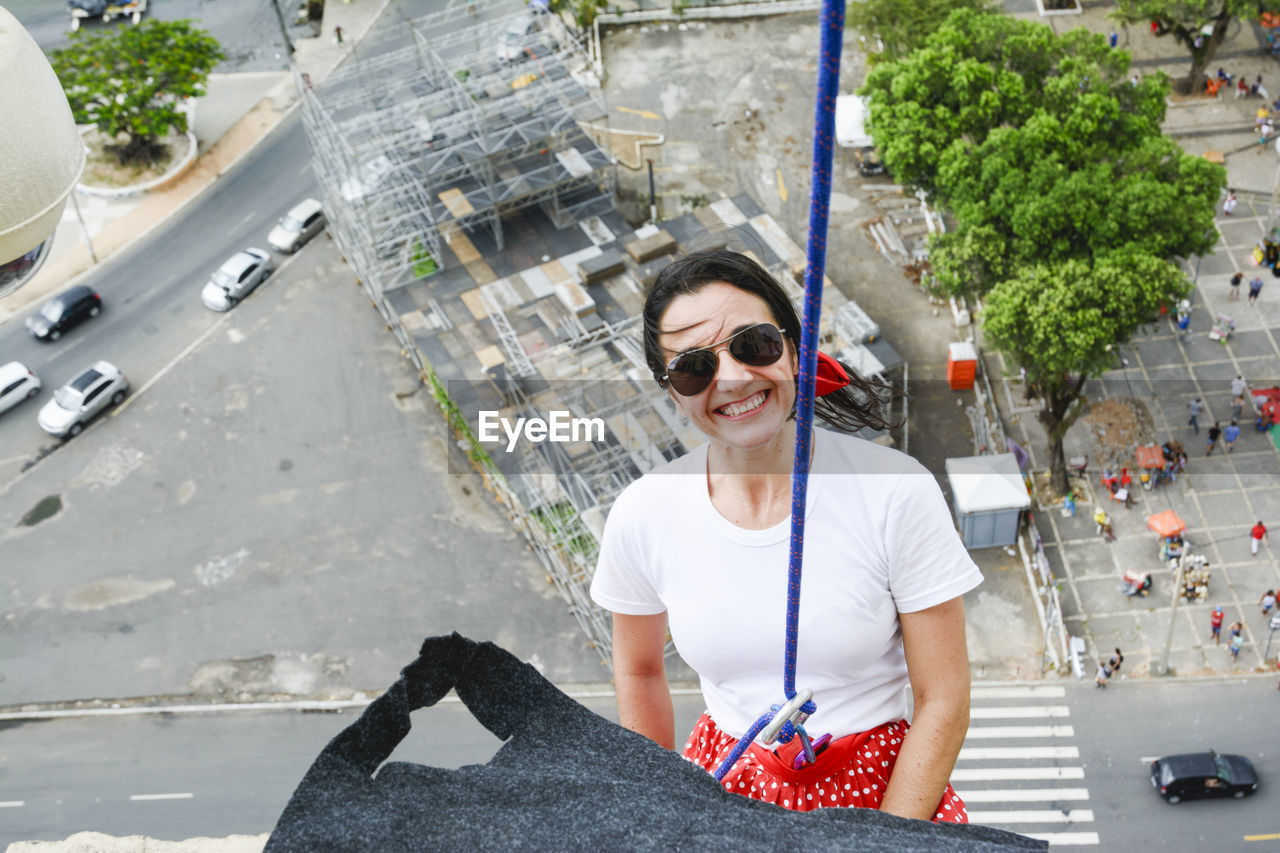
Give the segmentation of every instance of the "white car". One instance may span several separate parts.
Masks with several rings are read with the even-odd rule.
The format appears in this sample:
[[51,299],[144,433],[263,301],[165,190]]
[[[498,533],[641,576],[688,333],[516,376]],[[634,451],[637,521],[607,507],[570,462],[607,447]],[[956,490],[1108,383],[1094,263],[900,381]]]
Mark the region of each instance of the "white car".
[[212,276],[201,292],[201,298],[204,305],[212,310],[222,312],[228,311],[270,275],[274,269],[269,252],[256,248],[247,248],[228,259]]
[[295,252],[325,227],[325,216],[321,204],[317,199],[308,198],[294,206],[271,231],[268,237],[268,243],[276,250],[287,253]]
[[4,412],[25,400],[35,397],[42,386],[40,379],[22,363],[15,361],[0,366],[0,412]]
[[118,368],[106,361],[99,361],[78,374],[55,392],[54,397],[40,410],[37,420],[40,427],[52,435],[65,438],[78,435],[87,423],[109,405],[117,405],[125,399],[129,386],[128,380]]
[[393,169],[393,164],[390,158],[384,154],[366,162],[358,168],[356,175],[343,182],[340,187],[340,193],[345,201],[350,202],[360,201],[379,188]]

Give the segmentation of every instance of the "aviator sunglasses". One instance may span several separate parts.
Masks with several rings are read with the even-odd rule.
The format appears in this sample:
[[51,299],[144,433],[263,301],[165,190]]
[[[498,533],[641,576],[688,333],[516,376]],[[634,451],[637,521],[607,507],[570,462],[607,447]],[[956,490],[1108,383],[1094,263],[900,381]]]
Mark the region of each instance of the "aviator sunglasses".
[[667,373],[657,380],[664,387],[668,385],[683,397],[697,396],[713,382],[719,364],[717,350],[726,346],[731,356],[742,364],[755,367],[764,367],[776,363],[784,352],[784,331],[769,323],[761,323],[743,329],[710,346],[686,351],[679,354],[666,365]]

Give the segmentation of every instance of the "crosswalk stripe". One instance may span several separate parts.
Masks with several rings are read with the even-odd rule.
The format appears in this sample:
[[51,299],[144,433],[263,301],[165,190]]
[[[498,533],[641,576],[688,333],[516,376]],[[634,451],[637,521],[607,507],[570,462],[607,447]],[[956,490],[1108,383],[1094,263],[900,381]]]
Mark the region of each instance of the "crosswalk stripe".
[[969,809],[968,814],[971,822],[990,825],[995,824],[1060,823],[1081,823],[1094,821],[1094,814],[1091,809],[1063,810],[1019,810],[997,811],[976,811]]
[[1038,788],[1034,789],[965,789],[956,791],[965,804],[976,803],[1003,802],[1035,802],[1080,801],[1089,799],[1088,788]]
[[1025,698],[1062,698],[1065,694],[1065,689],[1060,686],[1025,686],[1023,687],[978,687],[971,689],[970,695],[972,699],[1002,699]]
[[1028,832],[1023,834],[1031,838],[1049,842],[1050,846],[1089,845],[1097,845],[1101,842],[1097,832],[1082,832],[1044,833]]
[[1038,738],[1071,737],[1075,735],[1073,726],[1067,725],[1060,726],[982,726],[970,727],[966,736],[966,740],[976,739],[1009,738]]
[[969,768],[953,770],[950,779],[951,783],[969,781],[1053,780],[1084,779],[1083,767],[1004,767],[1002,768]]
[[957,760],[993,760],[1016,759],[1066,759],[1079,757],[1078,746],[1032,746],[1030,747],[965,747],[960,750]]
[[1070,717],[1069,707],[1062,705],[1045,705],[1043,706],[1020,706],[972,707],[970,713],[970,719],[1007,719],[1049,717]]

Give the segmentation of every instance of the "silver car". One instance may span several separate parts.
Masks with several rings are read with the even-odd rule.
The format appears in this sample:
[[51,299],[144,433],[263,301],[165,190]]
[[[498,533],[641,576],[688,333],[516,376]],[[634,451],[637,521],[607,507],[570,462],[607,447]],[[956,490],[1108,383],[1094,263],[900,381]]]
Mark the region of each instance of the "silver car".
[[282,252],[291,253],[295,252],[323,229],[325,225],[325,217],[320,201],[309,197],[293,207],[269,233],[268,242],[272,248]]
[[229,310],[233,307],[271,274],[273,266],[269,252],[255,248],[248,248],[231,257],[217,270],[202,290],[201,297],[203,304],[210,309],[221,312]]
[[40,427],[52,435],[65,438],[78,435],[89,421],[109,405],[117,405],[125,399],[129,386],[127,378],[117,367],[107,361],[98,361],[91,367],[84,370],[55,392],[54,397],[40,410],[37,420]]
[[38,377],[22,363],[15,361],[0,366],[0,412],[4,412],[25,400],[35,397],[43,385]]

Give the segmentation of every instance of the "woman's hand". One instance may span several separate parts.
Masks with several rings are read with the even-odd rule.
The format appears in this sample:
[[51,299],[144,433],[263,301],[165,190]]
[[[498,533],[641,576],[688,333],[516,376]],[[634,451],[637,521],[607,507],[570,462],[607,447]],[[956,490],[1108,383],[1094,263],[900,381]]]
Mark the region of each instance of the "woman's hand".
[[666,613],[638,616],[615,613],[613,617],[613,664],[620,723],[626,728],[643,735],[670,750],[675,749],[674,714],[669,686],[666,679],[664,650],[668,631]]
[[914,698],[913,724],[902,742],[894,770],[880,810],[905,817],[931,820],[943,795],[969,725],[970,679],[962,598],[956,598],[921,611],[899,615],[909,676]]

